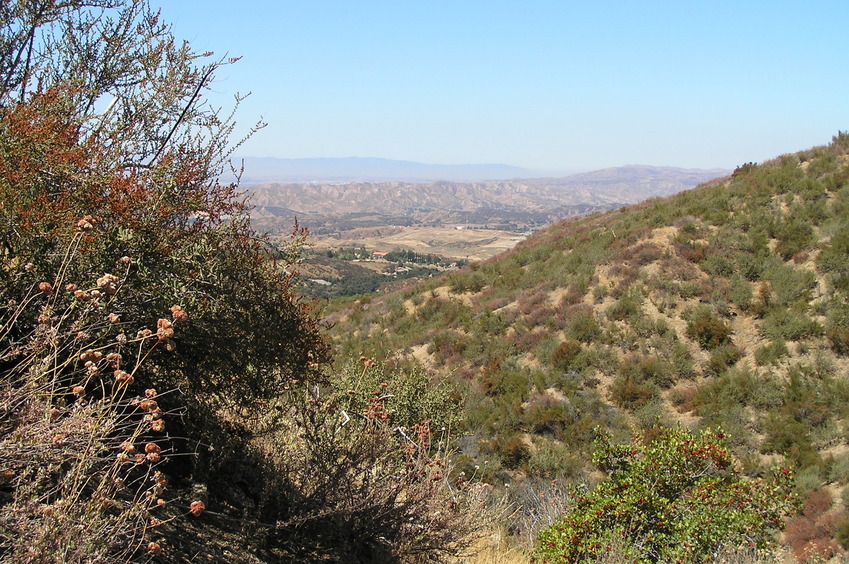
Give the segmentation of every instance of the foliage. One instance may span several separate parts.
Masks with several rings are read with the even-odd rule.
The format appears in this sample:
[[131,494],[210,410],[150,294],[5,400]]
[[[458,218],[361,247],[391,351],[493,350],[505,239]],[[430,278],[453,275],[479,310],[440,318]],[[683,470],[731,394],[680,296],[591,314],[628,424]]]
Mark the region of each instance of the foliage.
[[710,350],[725,345],[730,344],[732,331],[727,322],[721,319],[715,314],[707,310],[700,310],[689,321],[686,330],[687,336],[694,340],[699,344],[701,348]]
[[[236,186],[217,182],[232,148],[227,144],[234,122],[208,105],[203,96],[224,59],[201,65],[204,58],[176,39],[144,1],[116,0],[64,1],[38,0],[4,5],[0,25],[0,447],[0,558],[36,562],[105,562],[155,558],[168,547],[168,560],[191,559],[199,540],[187,530],[200,530],[209,550],[218,543],[216,527],[243,534],[257,530],[269,558],[339,556],[391,553],[404,559],[457,553],[473,530],[487,491],[448,482],[449,433],[458,426],[456,392],[417,373],[373,370],[343,372],[337,383],[351,388],[333,389],[326,366],[329,354],[315,307],[298,296],[292,271],[307,233],[296,225],[290,242],[277,246],[251,229],[248,205]],[[433,310],[460,316],[462,309]]]
[[475,540],[490,513],[485,511],[487,489],[476,482],[452,476],[449,440],[459,409],[450,396],[450,389],[445,382],[432,385],[423,373],[388,369],[365,357],[357,364],[348,364],[323,390],[294,391],[284,404],[296,406],[295,415],[260,444],[284,482],[280,487],[286,492],[287,507],[271,517],[277,521],[278,534],[289,543],[327,554],[341,561],[379,561],[392,557],[406,562],[419,558],[438,558],[460,553]]
[[[0,353],[6,365],[0,376],[3,406],[0,422],[0,475],[4,498],[0,510],[0,558],[24,562],[122,561],[159,550],[148,530],[154,522],[188,514],[187,507],[171,512],[163,498],[171,499],[178,508],[181,504],[166,487],[169,483],[162,471],[174,448],[166,429],[172,428],[179,410],[164,411],[161,406],[175,391],[138,387],[152,359],[167,356],[172,333],[178,336],[188,314],[178,307],[147,328],[128,318],[118,322],[114,307],[120,303],[124,289],[103,284],[114,279],[87,280],[74,278],[43,280],[29,262],[22,269],[5,273],[32,285],[19,302],[6,308],[0,326],[4,346]],[[101,299],[82,300],[60,287],[75,280],[81,288],[106,288]],[[72,237],[62,267],[74,261],[85,236],[81,230]],[[35,313],[38,321],[12,343],[8,337]],[[119,287],[121,278],[113,277]]]
[[777,471],[765,479],[748,480],[740,476],[719,432],[706,430],[696,435],[679,428],[660,430],[652,442],[615,445],[604,433],[595,441],[594,462],[609,475],[594,490],[584,493],[574,490],[570,509],[558,523],[540,534],[534,560],[538,562],[593,562],[615,539],[624,539],[628,558],[634,562],[699,562],[714,556],[724,543],[753,544],[762,547],[773,542],[772,534],[792,508],[792,498],[788,492],[790,478],[787,470]]

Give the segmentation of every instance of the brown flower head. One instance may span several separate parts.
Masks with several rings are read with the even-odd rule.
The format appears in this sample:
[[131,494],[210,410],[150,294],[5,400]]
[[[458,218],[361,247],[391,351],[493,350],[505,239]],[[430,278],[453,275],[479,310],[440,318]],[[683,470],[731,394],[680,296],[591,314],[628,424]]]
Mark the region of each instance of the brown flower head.
[[99,289],[100,288],[109,295],[113,295],[117,292],[117,288],[119,281],[118,277],[114,275],[107,273],[97,279],[96,283]]
[[122,355],[119,353],[111,352],[106,355],[106,359],[110,366],[115,369],[119,368],[122,360]]
[[115,370],[113,374],[116,380],[119,385],[131,385],[134,381],[134,377],[130,374],[122,370]]
[[147,398],[155,398],[157,394],[156,390],[152,388],[148,388],[150,389],[146,389],[144,393]]
[[80,354],[80,360],[84,362],[98,362],[103,356],[101,352],[90,349],[88,349]]
[[151,429],[156,432],[160,432],[164,431],[165,427],[165,422],[161,419],[157,419],[152,421],[151,422]]
[[[158,543],[154,542],[149,542],[148,545],[148,551],[154,554],[159,554],[163,551],[161,547]],[[150,525],[154,526],[152,521]]]
[[91,215],[86,215],[78,221],[76,226],[79,231],[84,231],[84,232],[92,230],[94,226],[95,222]]
[[43,281],[39,283],[38,287],[41,292],[48,295],[52,294],[53,290],[53,289],[52,285],[48,282],[47,281]]
[[174,322],[184,322],[188,319],[188,315],[182,307],[178,305],[171,306],[172,317]]
[[173,336],[174,332],[172,324],[168,319],[160,318],[157,322],[157,336],[160,341],[171,338]]
[[195,516],[199,516],[205,509],[205,504],[201,501],[198,500],[191,503],[189,512]]
[[157,409],[158,405],[156,401],[151,399],[145,399],[140,402],[139,405],[140,408],[145,411],[151,412]]

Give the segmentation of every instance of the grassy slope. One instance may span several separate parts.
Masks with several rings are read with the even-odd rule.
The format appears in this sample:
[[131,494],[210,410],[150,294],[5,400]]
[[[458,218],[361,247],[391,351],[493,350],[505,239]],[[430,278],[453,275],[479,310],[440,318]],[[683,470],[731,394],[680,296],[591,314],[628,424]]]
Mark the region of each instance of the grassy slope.
[[783,455],[798,471],[803,492],[825,481],[839,487],[849,481],[849,454],[845,454],[849,419],[849,360],[849,240],[849,138],[840,134],[831,145],[739,168],[734,175],[669,198],[557,224],[502,255],[449,276],[385,297],[330,304],[338,351],[418,362],[455,379],[463,391],[468,419],[460,465],[480,465],[485,479],[498,481],[529,476],[586,476],[588,442],[594,425],[606,425],[622,436],[660,424],[721,425],[750,474]]

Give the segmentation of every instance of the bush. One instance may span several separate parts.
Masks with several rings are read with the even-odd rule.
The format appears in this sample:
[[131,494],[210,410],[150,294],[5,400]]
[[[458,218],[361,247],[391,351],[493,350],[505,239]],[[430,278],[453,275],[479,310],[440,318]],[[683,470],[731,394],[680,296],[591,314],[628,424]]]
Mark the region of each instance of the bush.
[[647,444],[615,445],[603,434],[595,443],[594,461],[609,476],[590,492],[573,491],[573,505],[558,523],[540,533],[535,554],[535,562],[590,562],[604,554],[608,547],[616,541],[624,544],[623,552],[630,562],[699,562],[711,557],[724,545],[752,543],[764,548],[774,542],[773,534],[779,527],[783,517],[791,512],[793,499],[789,491],[790,481],[789,470],[775,471],[766,479],[748,480],[740,475],[730,454],[722,443],[722,434],[707,430],[695,436],[680,428],[659,431],[655,439]]
[[789,355],[789,351],[785,342],[783,339],[778,339],[767,345],[760,347],[755,351],[754,355],[756,362],[759,366],[770,365],[776,365],[780,362],[781,358],[785,357]]
[[[185,320],[183,310],[175,308],[176,317],[163,315],[158,326],[144,327],[126,316],[118,323],[113,307],[120,303],[120,278],[97,302],[81,300],[60,286],[75,280],[81,288],[98,288],[95,280],[70,279],[36,282],[20,303],[5,310],[0,325],[0,333],[5,337],[0,354],[6,363],[0,375],[4,406],[0,426],[0,461],[3,502],[0,509],[0,552],[6,560],[33,562],[118,561],[143,557],[153,539],[148,529],[151,522],[180,518],[170,511],[181,503],[162,472],[173,453],[174,442],[165,431],[173,429],[179,412],[162,409],[175,391],[140,387],[135,381],[148,373],[148,359],[161,360],[172,336],[178,338]],[[36,313],[38,322],[12,344],[7,340],[10,333],[20,328]],[[34,278],[30,262],[19,273],[4,264],[5,274],[21,278]],[[74,249],[84,236],[79,232],[72,240],[65,264],[77,258]]]
[[277,536],[285,543],[309,548],[309,554],[328,554],[336,561],[386,560],[412,561],[425,555],[443,559],[475,541],[490,512],[485,511],[487,488],[452,474],[450,433],[460,411],[446,382],[432,382],[421,373],[386,369],[367,358],[358,365],[349,363],[323,390],[293,391],[283,404],[297,407],[292,417],[273,433],[258,443],[282,481],[278,487],[286,494],[286,506],[272,516]]
[[776,307],[767,312],[761,324],[761,330],[766,337],[776,340],[781,339],[796,341],[809,337],[815,337],[823,335],[823,327],[815,320],[802,313],[795,311]]
[[686,330],[687,336],[697,342],[701,348],[709,350],[731,343],[731,336],[732,332],[729,324],[708,310],[700,310],[689,321]]

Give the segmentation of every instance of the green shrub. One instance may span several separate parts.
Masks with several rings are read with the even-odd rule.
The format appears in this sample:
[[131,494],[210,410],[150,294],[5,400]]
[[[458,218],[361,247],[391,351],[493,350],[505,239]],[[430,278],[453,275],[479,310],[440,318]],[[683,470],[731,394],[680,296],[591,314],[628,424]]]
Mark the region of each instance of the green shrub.
[[631,290],[621,295],[616,302],[607,308],[606,315],[611,321],[621,321],[626,319],[641,312],[642,295],[637,291]]
[[571,337],[583,343],[590,343],[601,334],[601,327],[591,311],[577,311],[572,317],[566,330]]
[[696,312],[694,316],[689,320],[686,330],[687,336],[697,342],[701,348],[709,350],[731,343],[731,336],[732,332],[728,323],[720,318],[714,313],[708,310],[703,309]]
[[569,371],[573,370],[573,362],[578,355],[582,350],[582,346],[578,341],[568,340],[562,342],[557,348],[552,355],[551,362],[555,369],[562,371]]
[[788,470],[775,471],[765,480],[750,481],[740,475],[730,454],[722,442],[722,435],[708,430],[694,436],[684,429],[659,430],[655,439],[648,444],[614,445],[605,434],[595,442],[594,462],[609,476],[590,492],[574,490],[571,510],[556,524],[541,532],[536,547],[535,562],[596,562],[613,543],[621,547],[622,554],[631,562],[700,562],[711,558],[723,545],[753,543],[762,548],[774,543],[773,535],[782,524],[782,517],[791,513],[793,499],[789,493],[790,479]]
[[780,362],[781,358],[788,356],[789,352],[786,343],[783,339],[777,339],[771,343],[758,348],[755,352],[754,355],[756,362],[759,366],[770,365],[776,365]]
[[824,333],[822,325],[802,313],[786,309],[776,307],[767,312],[761,324],[761,330],[766,337],[776,340],[781,339],[796,341],[806,338],[820,336]]
[[751,285],[746,279],[739,275],[734,275],[730,281],[730,300],[742,310],[747,311],[752,304],[753,292]]
[[810,223],[796,217],[794,217],[779,225],[774,236],[779,240],[775,250],[785,261],[790,259],[796,254],[810,248],[814,240],[812,227]]
[[651,383],[641,379],[637,376],[633,374],[618,374],[614,380],[610,388],[610,393],[613,403],[618,406],[627,409],[634,410],[644,406],[659,393],[656,386]]

